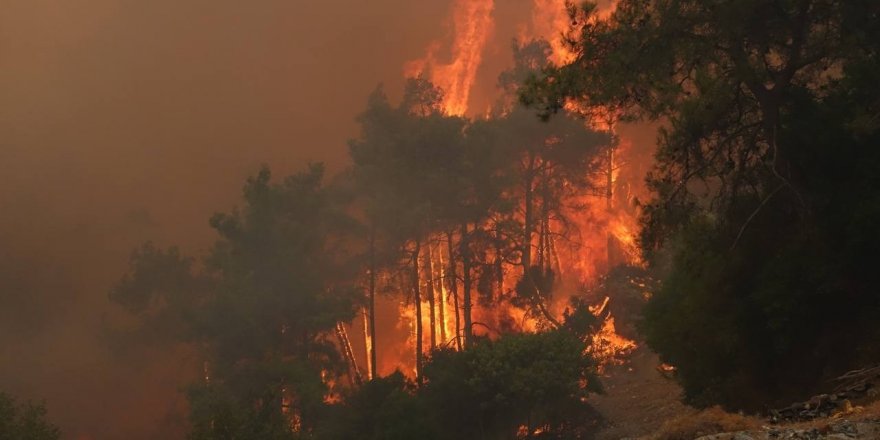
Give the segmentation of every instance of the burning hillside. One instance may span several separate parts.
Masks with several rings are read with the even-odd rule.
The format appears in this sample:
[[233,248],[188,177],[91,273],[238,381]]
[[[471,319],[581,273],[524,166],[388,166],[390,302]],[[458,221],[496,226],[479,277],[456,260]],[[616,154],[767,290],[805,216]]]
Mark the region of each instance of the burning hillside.
[[[396,284],[402,277],[391,274],[385,288],[396,292],[395,299],[384,300],[381,306],[399,309],[400,322],[397,329],[408,337],[378,349],[395,355],[381,354],[377,371],[389,373],[395,368],[416,374],[414,350],[417,344],[426,355],[436,347],[463,348],[465,314],[472,315],[471,330],[476,336],[495,338],[509,332],[533,331],[558,325],[571,297],[583,297],[611,267],[622,264],[641,264],[635,241],[638,212],[633,200],[644,193],[640,175],[624,175],[621,170],[644,158],[630,153],[635,149],[648,150],[646,145],[634,145],[626,131],[619,134],[610,115],[585,114],[572,107],[572,117],[581,119],[581,130],[611,134],[603,145],[595,146],[578,176],[568,177],[556,171],[553,155],[561,138],[550,130],[542,140],[537,132],[535,150],[526,152],[517,166],[528,173],[544,174],[506,196],[520,204],[511,213],[498,213],[470,226],[484,244],[468,271],[475,271],[466,282],[462,277],[461,248],[452,244],[458,231],[428,235],[416,260],[420,310],[418,317],[411,292],[416,282],[412,275],[403,277],[404,285]],[[407,64],[405,71],[409,77],[429,79],[443,93],[438,107],[443,114],[458,116],[469,115],[469,97],[493,30],[493,1],[455,1],[450,14],[450,27],[453,37],[444,48],[439,39],[431,45],[423,58]],[[535,0],[530,21],[519,24],[520,46],[547,40],[546,63],[565,64],[575,56],[564,39],[571,23],[565,1]],[[517,299],[517,282],[531,265],[555,277],[553,289],[538,302]],[[613,315],[598,314],[605,322],[595,343],[601,356],[612,357],[611,352],[627,349],[635,344],[615,334]],[[528,227],[528,255],[508,248],[503,238],[510,223]],[[462,287],[474,293],[473,310],[465,313]],[[605,17],[615,5],[609,4],[599,8]],[[539,207],[529,196],[543,200]],[[583,298],[596,303],[604,300],[600,298]],[[546,196],[550,191],[555,194],[552,202]]]

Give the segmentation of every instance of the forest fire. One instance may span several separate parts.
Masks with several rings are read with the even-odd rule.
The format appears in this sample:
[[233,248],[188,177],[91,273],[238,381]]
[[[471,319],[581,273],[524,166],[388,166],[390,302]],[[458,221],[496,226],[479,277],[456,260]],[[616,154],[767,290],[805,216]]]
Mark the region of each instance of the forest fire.
[[[510,303],[517,280],[523,276],[522,269],[499,266],[494,271],[494,287],[476,286],[495,299],[487,303],[478,300],[473,308],[473,334],[493,339],[507,332],[533,332],[551,325],[567,307],[567,296],[588,288],[603,274],[618,264],[639,264],[640,259],[635,241],[637,211],[631,202],[633,187],[641,187],[641,182],[619,182],[620,168],[630,159],[626,156],[632,147],[631,141],[616,134],[613,112],[572,108],[568,110],[583,118],[590,129],[614,133],[607,154],[599,155],[595,174],[589,178],[595,191],[569,199],[564,218],[546,218],[538,224],[538,233],[533,239],[539,265],[555,272],[565,292],[554,293],[543,312]],[[400,326],[408,335],[402,347],[391,348],[395,356],[384,356],[379,371],[392,371],[396,366],[416,376],[417,370],[412,353],[418,344],[426,354],[438,347],[458,348],[462,346],[462,309],[454,300],[459,298],[449,292],[450,280],[445,263],[453,257],[440,246],[431,245],[419,258],[418,289],[423,297],[420,303],[420,317],[416,316],[412,295],[404,294],[409,299],[398,303]],[[440,60],[441,45],[437,40],[428,48],[425,56],[406,65],[405,72],[408,77],[427,77],[443,91],[442,109],[447,115],[465,115],[468,111],[468,101],[482,58],[482,53],[491,36],[494,4],[492,0],[456,0],[451,14],[454,37],[449,49],[449,61]],[[534,0],[531,27],[521,27],[520,40],[525,41],[541,38],[549,42],[551,51],[549,60],[558,66],[570,62],[575,56],[563,38],[571,23],[567,2],[563,0]],[[593,343],[595,356],[609,359],[634,347],[634,343],[616,334],[613,316],[607,313],[601,316],[605,320]],[[616,2],[601,2],[598,15],[605,17],[613,11]],[[417,335],[421,331],[421,340],[417,345]],[[504,258],[501,254],[486,258]],[[492,224],[481,227],[491,230]]]
[[214,2],[209,10],[192,2],[156,0],[118,8],[113,0],[86,0],[59,10],[55,2],[12,0],[3,29],[0,195],[0,439],[342,439],[678,438],[789,435],[792,421],[810,418],[809,438],[878,438],[876,411],[853,415],[880,397],[880,305],[877,251],[880,247],[880,86],[880,2],[869,0],[730,1],[562,0],[446,0],[430,2]]

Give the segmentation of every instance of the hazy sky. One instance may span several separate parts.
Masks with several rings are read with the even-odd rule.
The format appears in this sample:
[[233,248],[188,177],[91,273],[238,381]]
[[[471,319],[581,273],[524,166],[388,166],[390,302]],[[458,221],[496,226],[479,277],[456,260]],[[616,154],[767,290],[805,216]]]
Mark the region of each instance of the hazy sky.
[[[286,172],[309,159],[341,163],[345,155],[345,140],[356,133],[353,118],[377,83],[383,80],[391,91],[400,87],[402,63],[420,55],[429,40],[441,34],[446,5],[441,1],[421,2],[386,0],[336,2],[265,0],[259,1],[221,0],[0,0],[0,25],[0,201],[43,215],[90,218],[100,206],[102,217],[125,215],[128,210],[149,209],[157,223],[190,222],[208,204],[221,208],[246,174],[265,161]],[[113,200],[112,210],[104,203]]]
[[[353,117],[364,108],[368,94],[382,81],[392,96],[400,92],[404,62],[421,57],[429,43],[447,34],[448,0],[295,1],[277,0],[0,0],[0,193],[0,388],[26,398],[47,399],[52,419],[60,423],[68,438],[149,438],[156,435],[152,429],[167,412],[176,390],[175,372],[186,368],[184,356],[160,355],[123,360],[111,356],[99,337],[105,315],[112,312],[106,299],[108,289],[124,270],[130,250],[147,238],[162,245],[180,244],[192,255],[205,249],[213,236],[206,221],[213,212],[228,209],[236,202],[243,179],[265,162],[281,174],[296,170],[308,161],[326,161],[336,170],[345,164],[346,140],[358,133]],[[486,50],[486,68],[478,73],[483,88],[474,95],[487,97],[501,64],[509,62],[510,40],[528,16],[531,0],[502,0],[496,6],[496,31]]]

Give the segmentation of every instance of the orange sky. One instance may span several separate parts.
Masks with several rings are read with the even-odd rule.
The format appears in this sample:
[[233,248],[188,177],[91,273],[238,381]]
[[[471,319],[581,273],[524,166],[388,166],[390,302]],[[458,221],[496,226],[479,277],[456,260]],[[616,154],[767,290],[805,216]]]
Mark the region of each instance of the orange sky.
[[213,238],[206,219],[236,203],[244,178],[266,162],[281,173],[292,172],[311,160],[327,161],[338,169],[344,162],[347,139],[357,133],[353,117],[364,108],[367,96],[381,80],[391,92],[402,87],[401,65],[421,55],[426,44],[442,33],[446,3],[391,0],[316,2],[213,0],[0,0],[0,183],[0,389],[25,398],[46,399],[52,416],[69,438],[157,438],[156,430],[179,421],[165,419],[178,385],[174,377],[187,366],[175,358],[140,355],[122,359],[112,356],[99,338],[102,315],[110,312],[106,292],[124,270],[130,250],[145,239],[181,244],[190,254],[198,254]]
[[[0,0],[0,187],[0,388],[26,398],[46,399],[52,417],[70,438],[156,438],[156,427],[180,422],[166,417],[178,384],[174,375],[186,369],[185,362],[145,356],[122,359],[112,356],[99,338],[102,318],[108,312],[107,291],[124,270],[130,250],[145,240],[182,245],[188,253],[198,255],[214,238],[206,221],[213,212],[229,209],[238,199],[243,179],[265,162],[282,175],[303,167],[307,161],[327,161],[333,170],[346,165],[346,140],[357,134],[354,116],[363,110],[368,95],[381,81],[394,98],[401,90],[405,64],[423,57],[431,42],[441,42],[440,59],[450,39],[449,1],[384,0],[292,2],[288,0]],[[497,0],[493,11],[494,31],[485,46],[470,97],[470,113],[483,113],[493,101],[496,76],[510,61],[510,43],[531,21],[533,0]]]

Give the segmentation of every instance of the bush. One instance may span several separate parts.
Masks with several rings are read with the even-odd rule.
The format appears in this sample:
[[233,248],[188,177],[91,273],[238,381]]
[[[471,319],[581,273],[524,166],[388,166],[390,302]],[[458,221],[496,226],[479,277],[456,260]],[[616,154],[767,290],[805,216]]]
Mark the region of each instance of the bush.
[[425,385],[418,389],[398,372],[386,378],[379,378],[365,384],[341,403],[330,408],[316,431],[316,438],[329,439],[361,438],[366,439],[443,439],[456,438],[479,439],[509,439],[531,433],[531,438],[582,438],[595,427],[593,413],[584,400],[589,392],[599,389],[593,361],[584,353],[584,342],[569,330],[555,330],[536,334],[507,334],[496,340],[478,340],[465,351],[439,350],[434,352],[424,366]]

